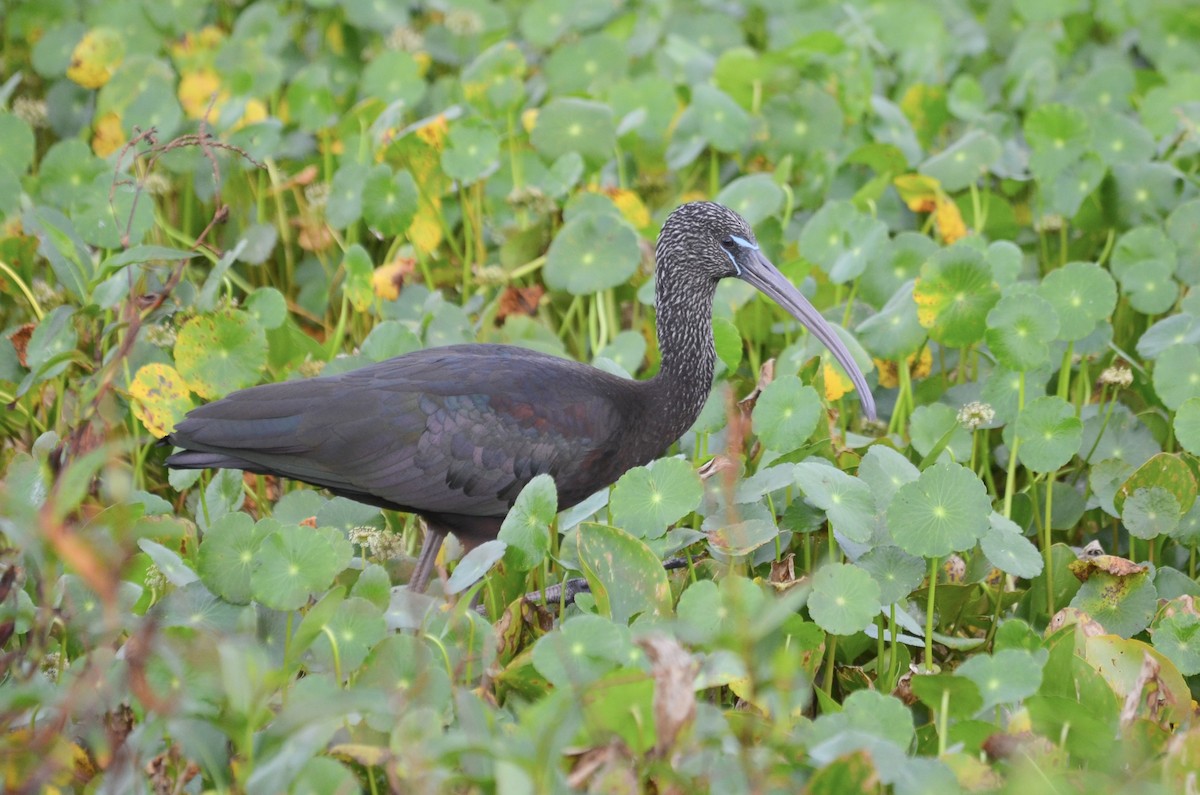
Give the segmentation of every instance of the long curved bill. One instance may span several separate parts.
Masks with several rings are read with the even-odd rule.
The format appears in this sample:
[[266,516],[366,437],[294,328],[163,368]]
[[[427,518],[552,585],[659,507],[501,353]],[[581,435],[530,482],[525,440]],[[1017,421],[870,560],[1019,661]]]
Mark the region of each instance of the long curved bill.
[[873,420],[877,417],[873,397],[865,377],[850,353],[833,328],[812,305],[760,251],[755,249],[748,252],[749,264],[743,259],[740,277],[776,302],[810,330],[827,348],[849,376],[856,388],[864,411],[868,418]]

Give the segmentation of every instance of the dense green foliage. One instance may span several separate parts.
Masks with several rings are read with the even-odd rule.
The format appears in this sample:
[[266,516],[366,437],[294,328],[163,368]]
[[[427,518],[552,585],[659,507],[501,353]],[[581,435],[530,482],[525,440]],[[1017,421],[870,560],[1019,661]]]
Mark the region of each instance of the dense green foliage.
[[[144,792],[712,792],[1193,791],[1200,771],[1200,624],[1198,462],[1200,446],[1200,17],[1193,0],[1011,0],[500,2],[4,0],[0,24],[0,646],[0,772],[8,789]],[[752,222],[765,251],[839,325],[874,386],[882,418],[867,423],[848,382],[815,341],[744,283],[722,283],[717,302],[718,378],[709,405],[675,451],[562,515],[549,477],[528,486],[497,539],[464,555],[451,544],[429,597],[404,589],[421,529],[412,521],[292,483],[234,472],[166,472],[158,439],[193,405],[257,383],[336,372],[423,347],[478,340],[524,344],[644,378],[657,369],[649,247],[668,210],[695,197],[722,200]],[[572,576],[592,587],[571,606],[521,596]]]

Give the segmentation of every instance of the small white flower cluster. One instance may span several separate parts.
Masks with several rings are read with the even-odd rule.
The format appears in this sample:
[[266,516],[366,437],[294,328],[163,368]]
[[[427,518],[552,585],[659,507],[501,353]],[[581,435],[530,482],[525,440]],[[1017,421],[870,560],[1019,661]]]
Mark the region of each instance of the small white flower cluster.
[[173,188],[169,178],[165,175],[155,172],[151,172],[145,176],[141,183],[142,189],[148,194],[155,196],[161,196],[169,194]]
[[412,28],[405,26],[398,26],[391,31],[386,41],[386,45],[389,49],[402,51],[410,53],[415,53],[424,49],[424,39],[421,33]]
[[546,215],[557,210],[557,203],[540,189],[534,186],[526,186],[510,192],[506,199],[507,203],[515,209],[520,210],[524,209],[538,215]]
[[502,266],[495,264],[478,267],[475,271],[475,279],[478,284],[488,286],[493,286],[506,284],[508,280],[508,273]]
[[1121,388],[1129,387],[1132,384],[1133,378],[1132,370],[1128,367],[1123,365],[1115,365],[1103,370],[1098,379],[1100,384],[1105,385],[1115,385]]
[[978,401],[974,401],[963,406],[957,414],[957,421],[968,429],[973,431],[985,425],[989,425],[995,418],[995,411],[989,404]]
[[484,21],[481,15],[474,11],[467,9],[457,9],[447,14],[444,21],[445,27],[453,34],[457,36],[469,36],[481,33],[484,29]]
[[172,326],[164,323],[146,326],[146,340],[156,346],[165,349],[170,349],[174,347],[177,337],[177,329]]
[[40,669],[43,675],[51,682],[57,682],[62,671],[62,657],[60,651],[50,651],[40,660]]
[[328,203],[330,195],[330,184],[323,182],[311,184],[305,187],[304,191],[305,199],[312,210],[322,210]]
[[144,578],[144,585],[153,592],[160,594],[166,590],[168,583],[167,578],[157,565],[151,564],[147,569]]
[[48,113],[47,104],[44,100],[40,100],[27,97],[18,97],[13,100],[12,110],[13,114],[34,129],[42,128],[48,126]]
[[360,526],[351,530],[348,537],[351,542],[367,549],[370,556],[379,560],[387,560],[401,556],[404,552],[403,535],[383,529],[367,526]]

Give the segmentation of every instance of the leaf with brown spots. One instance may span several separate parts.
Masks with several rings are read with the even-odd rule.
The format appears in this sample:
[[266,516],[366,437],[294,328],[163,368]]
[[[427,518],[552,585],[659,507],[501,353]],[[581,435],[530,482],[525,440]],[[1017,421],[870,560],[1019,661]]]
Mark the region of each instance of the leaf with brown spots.
[[29,367],[27,359],[27,349],[30,338],[33,332],[36,327],[36,323],[29,322],[21,326],[8,336],[16,352],[20,365],[27,368]]
[[695,719],[696,703],[694,683],[700,664],[675,639],[665,635],[650,635],[636,641],[645,650],[652,666],[652,675],[654,679],[654,708],[657,737],[654,754],[660,758],[667,758],[675,745],[680,733]]
[[171,366],[163,363],[151,363],[140,368],[129,388],[133,413],[152,435],[158,438],[166,436],[193,406],[188,386],[181,375]]

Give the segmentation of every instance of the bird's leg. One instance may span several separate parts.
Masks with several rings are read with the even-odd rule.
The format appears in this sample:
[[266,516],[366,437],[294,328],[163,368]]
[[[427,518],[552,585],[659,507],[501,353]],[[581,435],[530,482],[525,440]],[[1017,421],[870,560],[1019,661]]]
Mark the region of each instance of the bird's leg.
[[427,588],[435,562],[448,531],[428,521],[425,521],[425,535],[417,563],[408,585],[410,590],[422,594]]

